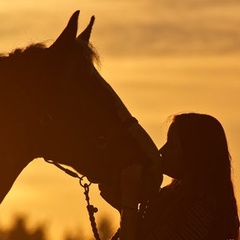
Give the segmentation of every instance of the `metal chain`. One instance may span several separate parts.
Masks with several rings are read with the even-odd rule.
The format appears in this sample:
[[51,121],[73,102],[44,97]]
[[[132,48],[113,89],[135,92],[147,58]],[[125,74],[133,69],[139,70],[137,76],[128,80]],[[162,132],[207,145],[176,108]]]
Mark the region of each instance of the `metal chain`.
[[98,209],[92,205],[90,203],[89,191],[89,187],[91,184],[92,183],[86,184],[88,183],[83,183],[84,176],[79,180],[80,187],[81,185],[84,189],[84,193],[87,204],[87,208],[89,215],[89,217],[93,233],[96,240],[101,240],[99,236],[98,230],[97,228],[95,219],[94,214],[97,213]]
[[[90,204],[89,189],[91,182],[87,183],[84,183],[84,180],[85,176],[81,176],[81,177],[75,172],[74,172],[69,169],[65,168],[59,164],[51,160],[45,160],[46,162],[54,165],[72,177],[80,179],[79,180],[79,182],[80,186],[84,188],[84,193],[87,204],[87,208],[91,225],[94,236],[96,240],[101,240],[98,232],[96,223],[94,215],[98,210],[97,208]],[[118,230],[111,239],[111,240],[115,240],[119,239],[120,233],[120,229],[118,229]]]
[[[84,176],[82,177],[81,177],[79,181],[80,185],[81,186],[85,189],[84,193],[87,204],[87,208],[89,215],[89,217],[93,233],[96,240],[101,240],[99,236],[98,230],[97,228],[95,219],[94,214],[98,212],[98,209],[92,205],[90,203],[89,190],[89,186],[90,188],[91,183],[87,184],[88,183],[83,183]],[[115,240],[119,239],[120,235],[120,227],[115,234],[111,237],[111,240]]]

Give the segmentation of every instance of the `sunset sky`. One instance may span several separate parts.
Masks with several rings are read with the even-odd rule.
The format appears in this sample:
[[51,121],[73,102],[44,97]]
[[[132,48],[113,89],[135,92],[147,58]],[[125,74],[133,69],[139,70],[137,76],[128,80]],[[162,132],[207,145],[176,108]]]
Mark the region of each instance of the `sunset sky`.
[[[18,47],[22,47],[35,42],[43,42],[49,45],[54,41],[66,25],[69,18],[74,11],[80,9],[79,32],[85,27],[93,14],[96,18],[91,40],[99,52],[101,63],[99,70],[103,76],[117,92],[133,115],[137,118],[153,139],[158,147],[164,144],[168,124],[167,120],[169,116],[177,113],[193,111],[210,114],[216,117],[223,124],[228,140],[230,152],[232,156],[233,178],[237,198],[240,206],[240,26],[240,0],[128,0],[115,1],[105,0],[73,0],[69,1],[57,0],[44,0],[40,1],[30,0],[0,0],[0,52],[5,53]],[[64,231],[76,231],[77,228],[89,231],[90,226],[85,208],[85,202],[83,192],[76,180],[70,178],[52,166],[47,165],[41,158],[30,163],[17,180],[13,188],[0,206],[0,226],[8,224],[16,213],[24,213],[34,222],[44,222],[49,225],[48,229],[53,240],[59,239]],[[90,191],[93,204],[97,205],[99,209],[98,218],[105,214],[109,214],[115,228],[119,220],[118,214],[104,203],[99,196],[97,189],[93,187]]]

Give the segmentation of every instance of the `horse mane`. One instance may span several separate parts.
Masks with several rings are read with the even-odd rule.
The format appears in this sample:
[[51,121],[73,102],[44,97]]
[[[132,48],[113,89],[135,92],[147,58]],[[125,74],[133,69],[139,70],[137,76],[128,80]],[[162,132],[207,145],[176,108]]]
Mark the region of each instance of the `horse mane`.
[[0,58],[13,58],[21,56],[32,55],[34,56],[36,53],[41,51],[46,48],[45,44],[41,43],[37,43],[35,44],[31,44],[24,48],[17,48],[15,49],[11,52],[7,54],[0,54]]
[[35,44],[31,44],[24,48],[17,48],[12,51],[8,56],[10,57],[14,57],[22,55],[22,54],[27,55],[36,55],[34,54],[40,51],[42,51],[42,49],[46,49],[46,48],[45,44],[41,43],[37,43]]
[[84,47],[84,56],[88,59],[89,59],[91,63],[97,63],[95,64],[100,65],[100,58],[98,53],[96,49],[93,45],[93,44],[89,42],[87,45],[84,41],[78,40],[78,43]]
[[[7,54],[1,54],[0,52],[0,59],[4,59],[9,58],[9,59],[13,58],[24,57],[22,56],[29,57],[33,57],[39,54],[45,50],[46,49],[47,49],[46,45],[43,43],[33,43],[35,44],[31,44],[24,48],[17,48],[15,49],[11,52]],[[95,47],[89,42],[87,45],[86,42],[85,42],[78,39],[77,41],[81,48],[83,48],[84,53],[84,57],[93,64],[96,63],[98,66],[100,63],[100,58]]]

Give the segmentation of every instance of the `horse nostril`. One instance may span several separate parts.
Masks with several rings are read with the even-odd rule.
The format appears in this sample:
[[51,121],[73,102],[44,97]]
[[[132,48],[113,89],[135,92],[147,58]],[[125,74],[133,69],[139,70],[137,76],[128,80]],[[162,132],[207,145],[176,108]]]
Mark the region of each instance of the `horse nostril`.
[[50,114],[46,113],[42,115],[41,118],[40,122],[43,127],[48,127],[52,124],[53,120],[53,118]]

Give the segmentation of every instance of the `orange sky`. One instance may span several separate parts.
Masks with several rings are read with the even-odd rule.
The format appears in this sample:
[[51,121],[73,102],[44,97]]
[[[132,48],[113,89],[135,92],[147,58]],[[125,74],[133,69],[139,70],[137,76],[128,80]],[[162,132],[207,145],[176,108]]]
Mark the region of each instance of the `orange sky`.
[[[41,42],[52,43],[65,26],[71,14],[77,9],[81,9],[79,24],[81,29],[86,25],[92,15],[96,15],[96,21],[93,32],[92,41],[99,51],[102,63],[100,71],[104,77],[115,89],[131,111],[139,120],[159,147],[165,142],[167,126],[166,121],[169,115],[185,111],[191,111],[211,114],[221,121],[226,131],[233,160],[233,175],[238,201],[240,203],[240,136],[240,99],[239,95],[240,83],[240,26],[240,3],[236,0],[217,1],[211,0],[165,0],[161,1],[155,0],[121,1],[117,2],[108,0],[99,1],[89,0],[67,2],[62,0],[34,1],[1,0],[0,5],[0,52],[7,52],[17,47],[22,47],[33,42]],[[24,171],[0,207],[0,224],[6,224],[15,212],[26,213],[33,221],[43,221],[49,223],[52,239],[56,240],[68,228],[75,230],[79,225],[83,229],[89,230],[88,218],[86,214],[83,190],[79,188],[77,181],[66,176],[53,167],[47,165],[43,160],[39,159],[31,163]],[[116,226],[119,219],[117,214],[101,200],[95,188],[92,192],[93,203],[99,206],[99,212],[111,214],[111,218]]]

